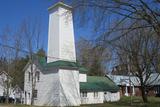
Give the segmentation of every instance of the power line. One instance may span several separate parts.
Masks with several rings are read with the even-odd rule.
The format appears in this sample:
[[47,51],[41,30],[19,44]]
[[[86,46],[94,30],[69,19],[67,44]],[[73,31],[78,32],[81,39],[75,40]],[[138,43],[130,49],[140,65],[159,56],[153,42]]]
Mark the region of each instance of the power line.
[[[22,49],[16,48],[12,46],[7,45],[0,43],[0,46],[12,49],[20,51],[20,52],[30,54],[30,52],[26,50]],[[45,57],[57,60],[62,60],[71,61],[75,62],[75,60],[71,60],[59,58],[51,56],[49,56],[45,55]],[[37,54],[33,52],[32,54],[36,55]]]

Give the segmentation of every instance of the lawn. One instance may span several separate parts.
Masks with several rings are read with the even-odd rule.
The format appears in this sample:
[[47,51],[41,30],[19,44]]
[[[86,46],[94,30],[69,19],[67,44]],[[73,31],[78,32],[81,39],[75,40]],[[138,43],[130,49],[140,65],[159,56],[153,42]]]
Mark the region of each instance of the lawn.
[[[149,99],[149,103],[147,104],[145,104],[143,103],[141,98],[139,97],[131,97],[133,98],[129,97],[122,97],[120,101],[118,102],[106,103],[102,104],[90,105],[83,105],[80,107],[160,107],[160,98],[152,97],[147,98]],[[0,107],[30,107],[30,106],[20,105],[9,105],[1,104]],[[32,107],[36,107],[34,106],[32,106]]]
[[94,105],[83,105],[86,107],[160,107],[160,96],[159,98],[157,97],[148,97],[149,103],[145,104],[144,105],[143,101],[141,97],[122,97],[120,101],[118,102],[107,103]]

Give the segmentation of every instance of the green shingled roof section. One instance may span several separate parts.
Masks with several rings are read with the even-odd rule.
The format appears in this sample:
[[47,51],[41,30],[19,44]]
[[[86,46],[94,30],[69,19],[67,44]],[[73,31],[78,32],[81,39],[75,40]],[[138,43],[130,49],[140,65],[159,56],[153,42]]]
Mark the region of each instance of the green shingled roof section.
[[46,67],[66,67],[77,68],[78,70],[78,64],[77,66],[76,62],[65,61],[59,60],[54,62],[48,63],[47,62]]
[[80,73],[85,74],[87,74],[89,70],[86,68],[82,66],[80,66],[79,69]]
[[81,82],[80,85],[80,90],[83,91],[102,91],[117,92],[119,89],[119,87],[111,80],[107,77],[93,76],[87,76],[87,82]]
[[44,68],[56,67],[67,68],[78,69],[80,73],[87,73],[88,71],[88,69],[87,69],[79,64],[80,63],[68,61],[59,60],[54,62],[48,63],[46,62],[46,58],[42,57],[40,58],[38,58],[38,60],[41,66]]

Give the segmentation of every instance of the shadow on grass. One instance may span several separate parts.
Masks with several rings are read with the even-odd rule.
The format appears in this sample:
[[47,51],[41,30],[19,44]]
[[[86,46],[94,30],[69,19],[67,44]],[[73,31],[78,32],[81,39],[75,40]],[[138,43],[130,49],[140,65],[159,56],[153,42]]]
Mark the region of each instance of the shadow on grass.
[[115,107],[118,105],[120,106],[129,107],[160,107],[160,98],[154,97],[150,97],[148,98],[149,102],[150,103],[143,103],[143,101],[141,97],[122,97],[120,101],[119,102],[109,103],[116,106]]

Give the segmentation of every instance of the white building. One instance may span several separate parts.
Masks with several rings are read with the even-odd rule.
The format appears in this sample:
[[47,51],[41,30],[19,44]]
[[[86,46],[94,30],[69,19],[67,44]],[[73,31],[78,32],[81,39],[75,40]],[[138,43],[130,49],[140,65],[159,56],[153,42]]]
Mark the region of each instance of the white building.
[[[12,87],[11,80],[12,82],[12,78],[4,71],[1,71],[0,74],[0,97],[4,97],[3,98],[7,96],[7,92],[8,90],[8,94],[9,98],[13,98],[15,101],[16,104],[17,100],[19,100],[18,103],[22,102],[21,101],[21,98],[22,92],[20,88],[19,88],[17,84],[15,87]],[[9,84],[8,86],[7,81],[10,81],[8,82]]]
[[[121,88],[120,92],[121,90],[121,94],[124,94],[126,96],[130,96],[130,94],[134,96],[135,94],[135,86],[139,86],[138,87],[140,86],[140,82],[139,82],[137,77],[133,76],[129,76],[117,75],[107,75],[110,79],[116,83],[116,85],[120,86]],[[124,91],[122,88],[122,87],[125,89]],[[130,89],[130,93],[129,91]]]
[[[127,96],[131,96],[129,95],[136,96],[141,96],[140,87],[141,89],[140,85],[141,87],[140,81],[138,77],[132,75],[132,76],[116,75],[107,75],[107,77],[109,77],[113,82],[114,80],[114,83],[120,87],[120,92],[123,97],[123,95]],[[154,96],[154,94],[160,95],[160,74],[158,73],[152,73],[148,79],[149,80],[145,83],[150,87],[151,87],[149,91],[154,91],[155,93],[151,95]],[[145,79],[146,77],[144,76],[143,78]],[[152,94],[147,94],[150,95]]]
[[12,97],[12,89],[11,84],[9,84],[9,87],[7,87],[7,83],[5,82],[9,81],[9,83],[10,83],[12,78],[4,71],[1,71],[0,74],[0,96],[6,96],[7,90],[9,91],[9,97]]
[[32,87],[35,80],[34,101],[34,105],[41,106],[78,106],[81,104],[85,104],[102,103],[105,101],[116,101],[120,99],[119,92],[118,93],[119,88],[107,77],[87,76],[87,69],[79,65],[76,61],[74,34],[71,7],[60,2],[49,8],[49,22],[48,45],[48,49],[47,58],[41,58],[35,57],[33,63],[33,72],[31,72],[31,66],[29,62],[24,69],[25,70],[24,95],[24,104],[31,105]]

